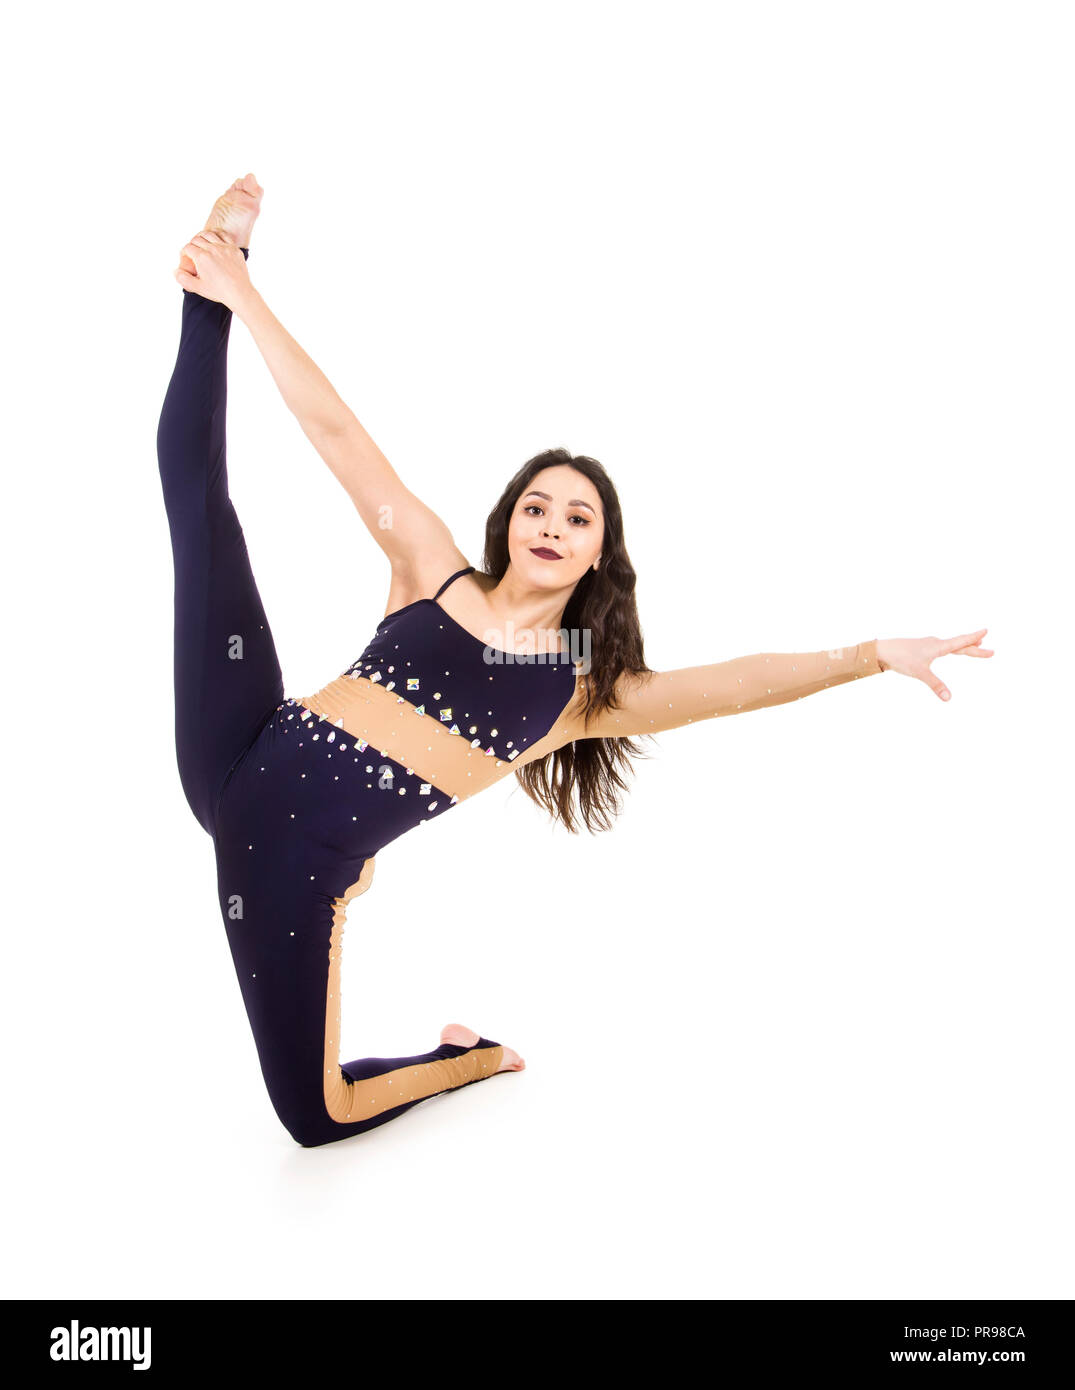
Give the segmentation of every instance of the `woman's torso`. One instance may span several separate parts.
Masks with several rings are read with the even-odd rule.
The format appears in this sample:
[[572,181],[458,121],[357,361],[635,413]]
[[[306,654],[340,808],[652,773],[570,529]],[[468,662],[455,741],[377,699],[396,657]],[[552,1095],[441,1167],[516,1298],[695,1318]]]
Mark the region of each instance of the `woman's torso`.
[[409,768],[460,801],[547,752],[549,736],[563,724],[576,695],[577,677],[570,650],[530,655],[509,652],[484,642],[452,618],[437,601],[448,586],[472,567],[452,576],[433,599],[421,599],[383,618],[366,650],[341,676],[299,704],[318,718]]
[[435,598],[418,600],[384,617],[362,655],[341,675],[311,697],[285,700],[274,712],[226,782],[217,817],[222,836],[245,839],[250,825],[285,849],[290,842],[301,857],[320,850],[370,857],[393,839],[563,745],[576,733],[574,717],[581,679],[569,650],[529,656],[506,652],[482,641],[446,613],[436,599],[465,569],[444,584]]

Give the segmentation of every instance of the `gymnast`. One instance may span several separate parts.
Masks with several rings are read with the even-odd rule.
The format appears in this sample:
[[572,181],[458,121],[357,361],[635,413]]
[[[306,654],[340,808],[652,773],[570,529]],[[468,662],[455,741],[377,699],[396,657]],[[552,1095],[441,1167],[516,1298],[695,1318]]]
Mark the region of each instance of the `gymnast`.
[[[987,629],[950,638],[878,639],[812,653],[761,653],[710,665],[654,673],[646,664],[620,505],[611,480],[597,460],[558,448],[538,454],[516,472],[488,517],[482,570],[469,565],[443,521],[411,493],[325,377],[276,319],[250,280],[246,261],[264,190],[249,173],[216,200],[204,228],[183,247],[175,277],[183,290],[180,346],[159,421],[156,447],[174,558],[174,671],[177,762],[186,801],[214,844],[220,909],[268,1095],[280,1120],[296,1143],[310,1148],[373,1129],[432,1096],[525,1067],[518,1053],[459,1024],[445,1026],[438,1048],[418,1055],[340,1061],[340,962],[346,905],[369,888],[377,852],[407,832],[513,774],[529,796],[572,833],[611,828],[638,737],[786,702],[887,670],[921,680],[944,701],[950,693],[929,667],[941,655],[992,656],[979,645]],[[310,697],[289,698],[229,490],[225,458],[227,351],[233,313],[248,327],[290,410],[349,496],[392,567],[386,615],[354,664]]]

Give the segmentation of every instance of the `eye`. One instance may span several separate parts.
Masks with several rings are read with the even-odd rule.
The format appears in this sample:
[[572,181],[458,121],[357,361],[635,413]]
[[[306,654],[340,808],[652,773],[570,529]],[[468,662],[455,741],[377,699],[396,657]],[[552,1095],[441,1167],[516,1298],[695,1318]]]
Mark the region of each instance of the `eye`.
[[589,518],[577,515],[570,517],[571,521],[582,521],[585,527],[591,524],[591,522]]
[[528,513],[539,512],[543,511],[538,504],[528,504],[524,506],[524,512]]

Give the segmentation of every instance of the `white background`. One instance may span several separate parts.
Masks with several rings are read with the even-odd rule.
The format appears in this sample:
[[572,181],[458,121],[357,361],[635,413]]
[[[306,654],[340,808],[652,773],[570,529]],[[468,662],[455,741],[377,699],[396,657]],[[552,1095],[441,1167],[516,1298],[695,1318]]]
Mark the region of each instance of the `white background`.
[[[1071,9],[1046,3],[671,3],[217,4],[52,6],[9,16],[4,227],[6,719],[4,1289],[6,1296],[575,1299],[1072,1298],[1073,1211],[1069,488],[1072,348]],[[892,672],[785,706],[669,732],[652,744],[611,834],[569,836],[507,780],[425,833],[390,845],[344,936],[344,1058],[427,1051],[450,1020],[519,1049],[529,1067],[427,1103],[364,1136],[305,1151],[281,1127],[266,1095],[216,904],[212,847],[183,801],[172,748],[171,555],[155,457],[155,429],[179,340],[178,254],[225,186],[251,169],[266,190],[248,266],[262,295],[477,565],[487,512],[522,461],[554,445],[600,458],[619,487],[651,667],[987,628],[992,660],[942,659],[951,702]],[[286,407],[247,329],[233,323],[228,432],[231,485],[292,696],[318,688],[355,660],[386,608],[388,564]]]

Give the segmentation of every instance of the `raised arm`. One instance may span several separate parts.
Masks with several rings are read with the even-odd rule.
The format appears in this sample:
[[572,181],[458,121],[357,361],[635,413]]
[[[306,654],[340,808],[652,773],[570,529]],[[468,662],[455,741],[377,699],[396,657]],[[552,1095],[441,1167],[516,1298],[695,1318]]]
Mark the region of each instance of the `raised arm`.
[[659,733],[718,715],[735,714],[795,700],[854,679],[878,673],[884,669],[877,658],[877,638],[853,646],[812,653],[759,653],[715,664],[684,668],[637,677],[623,677],[616,688],[621,709],[606,709],[585,728],[579,723],[575,738],[624,737]]
[[392,596],[402,604],[412,597],[424,597],[451,572],[467,565],[445,522],[405,486],[390,463],[319,368],[281,324],[252,284],[246,283],[234,297],[233,312],[248,327],[286,403],[306,435],[347,492],[372,536],[388,557],[393,571]]

